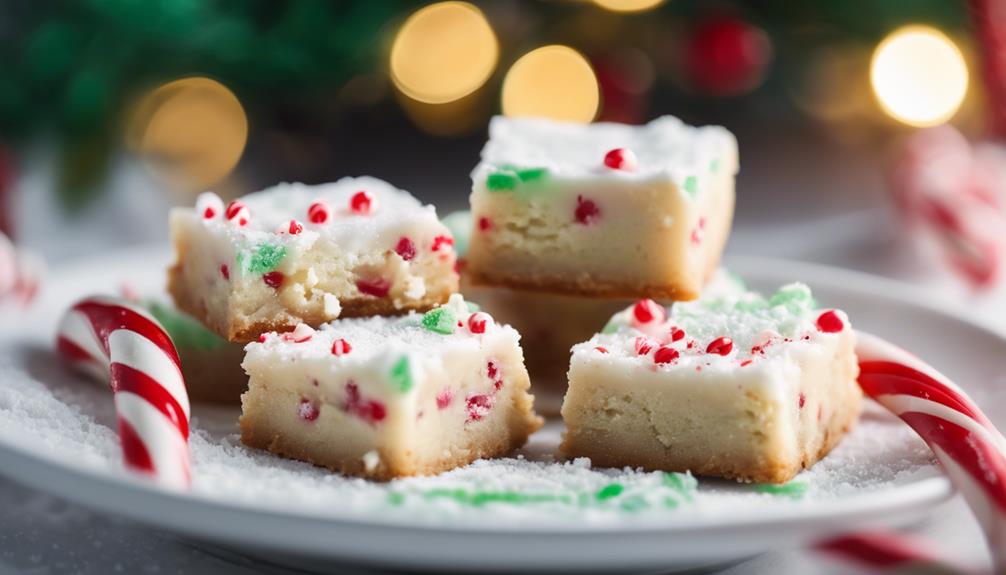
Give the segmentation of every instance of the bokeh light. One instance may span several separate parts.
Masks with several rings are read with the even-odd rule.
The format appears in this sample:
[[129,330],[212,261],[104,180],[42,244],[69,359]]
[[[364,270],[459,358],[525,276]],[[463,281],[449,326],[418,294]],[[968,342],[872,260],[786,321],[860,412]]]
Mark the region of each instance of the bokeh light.
[[248,136],[248,124],[244,109],[238,99],[227,87],[212,79],[201,77],[191,77],[164,84],[143,97],[137,105],[127,130],[127,145],[134,151],[141,154],[155,173],[186,189],[201,190],[220,182],[234,169],[242,155]]
[[390,57],[390,70],[392,81],[401,92],[418,101],[433,104],[451,102],[472,93],[485,83],[495,69],[498,60],[499,48],[495,33],[482,12],[473,5],[463,2],[442,2],[419,9],[405,21],[394,40]]
[[609,10],[617,12],[639,12],[651,9],[663,3],[666,0],[593,0],[596,5]]
[[577,51],[563,45],[548,45],[534,50],[524,55],[509,69],[503,82],[502,97],[502,109],[504,114],[510,116],[535,116],[575,122],[590,122],[597,114],[600,102],[598,81],[587,59]]
[[870,75],[873,91],[885,112],[899,121],[909,125],[921,127],[937,125],[947,121],[957,112],[966,94],[969,78],[967,65],[961,52],[951,39],[941,32],[931,27],[914,25],[895,30],[880,43],[873,54]]

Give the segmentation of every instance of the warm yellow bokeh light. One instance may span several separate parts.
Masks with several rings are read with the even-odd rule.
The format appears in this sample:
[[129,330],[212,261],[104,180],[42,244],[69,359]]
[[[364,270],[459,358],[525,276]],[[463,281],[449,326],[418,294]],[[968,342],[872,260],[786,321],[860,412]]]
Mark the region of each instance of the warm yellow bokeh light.
[[502,96],[502,110],[506,116],[535,116],[575,122],[590,122],[597,114],[600,102],[598,82],[589,62],[578,52],[563,45],[551,45],[536,49],[522,56],[508,71],[503,83]]
[[491,75],[498,61],[499,48],[495,34],[483,13],[473,5],[463,2],[442,2],[422,8],[409,17],[398,32],[391,49],[390,70],[392,80],[397,88],[409,97],[422,102],[434,104],[450,102],[461,98],[477,90]]
[[232,171],[241,157],[248,138],[248,122],[243,108],[236,96],[225,86],[209,78],[193,77],[167,83],[152,91],[140,100],[131,118],[127,133],[127,145],[134,151],[143,155],[148,164],[160,175],[166,176],[180,186],[199,191],[220,182]]
[[617,12],[639,12],[651,9],[663,3],[666,0],[593,0],[595,4],[606,9]]
[[886,113],[905,124],[921,127],[937,125],[947,121],[957,112],[966,94],[969,78],[967,66],[961,52],[951,39],[936,29],[924,26],[908,26],[894,31],[877,46],[872,58],[870,76],[874,93]]

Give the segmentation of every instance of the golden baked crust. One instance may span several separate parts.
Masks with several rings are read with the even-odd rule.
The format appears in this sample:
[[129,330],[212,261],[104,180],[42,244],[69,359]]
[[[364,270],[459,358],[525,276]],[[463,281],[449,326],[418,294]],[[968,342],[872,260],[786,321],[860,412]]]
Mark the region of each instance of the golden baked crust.
[[284,432],[284,427],[291,424],[293,416],[282,415],[295,412],[293,407],[299,401],[299,397],[261,387],[243,396],[243,413],[240,419],[241,441],[249,447],[266,450],[281,456],[303,461],[347,475],[385,481],[400,477],[436,474],[465,465],[481,458],[490,458],[503,456],[524,445],[530,435],[539,429],[544,421],[532,411],[533,399],[518,382],[514,384],[517,392],[502,429],[474,429],[457,437],[460,443],[445,446],[446,456],[433,459],[420,459],[417,454],[396,445],[383,445],[375,449],[379,455],[379,463],[369,470],[359,454],[340,453],[332,442],[333,428],[313,431],[321,440],[313,442],[303,435]]
[[797,460],[789,458],[780,452],[762,452],[745,459],[737,458],[715,458],[706,454],[701,457],[684,457],[670,450],[661,451],[631,450],[610,450],[605,448],[606,443],[593,430],[572,428],[567,430],[560,448],[563,454],[570,458],[589,457],[593,465],[603,467],[638,467],[648,470],[679,472],[689,471],[695,475],[722,477],[747,482],[782,484],[788,482],[804,469],[808,469],[827,455],[852,428],[859,417],[858,403],[851,408],[836,413],[822,430],[824,440],[817,452],[807,453]]

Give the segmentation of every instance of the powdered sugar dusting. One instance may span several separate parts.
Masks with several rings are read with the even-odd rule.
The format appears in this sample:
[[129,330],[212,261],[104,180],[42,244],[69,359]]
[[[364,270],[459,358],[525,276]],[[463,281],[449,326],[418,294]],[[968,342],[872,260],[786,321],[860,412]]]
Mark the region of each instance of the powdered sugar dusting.
[[[826,459],[794,480],[808,486],[800,499],[761,493],[753,486],[700,478],[694,487],[690,475],[592,468],[587,460],[563,461],[557,452],[560,424],[550,422],[516,457],[479,462],[435,477],[404,479],[384,484],[349,478],[304,463],[287,460],[241,445],[236,431],[237,410],[196,405],[192,421],[193,495],[221,502],[271,509],[284,513],[434,525],[472,524],[492,528],[518,528],[526,524],[568,526],[655,523],[702,520],[718,514],[767,513],[791,506],[814,505],[893,488],[938,474],[924,445],[905,426],[875,408],[868,410],[858,428]],[[0,441],[72,468],[85,468],[114,475],[122,474],[111,397],[107,391],[54,364],[42,345],[18,347],[9,342],[0,346],[0,369],[10,376],[0,388]]]

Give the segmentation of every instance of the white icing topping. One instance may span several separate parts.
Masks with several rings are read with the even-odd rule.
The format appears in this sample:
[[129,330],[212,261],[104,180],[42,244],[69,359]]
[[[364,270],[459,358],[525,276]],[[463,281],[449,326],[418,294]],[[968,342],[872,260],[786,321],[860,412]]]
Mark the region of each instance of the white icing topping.
[[[817,309],[810,289],[804,284],[794,283],[782,287],[769,298],[745,288],[739,279],[721,270],[707,288],[700,299],[690,302],[679,302],[665,309],[666,319],[644,323],[636,319],[633,306],[615,314],[602,332],[573,348],[574,354],[599,354],[598,345],[610,355],[653,365],[655,351],[662,346],[670,347],[680,354],[671,362],[659,365],[661,369],[692,368],[699,365],[712,367],[731,368],[746,360],[760,361],[782,356],[817,345],[824,339],[835,338],[836,334],[821,332],[816,325],[816,318],[826,310]],[[725,355],[707,352],[708,344],[722,337],[728,337],[732,342],[732,350]],[[642,342],[652,347],[648,353],[640,354],[637,349]],[[846,329],[850,329],[848,319],[843,312],[836,310]],[[673,333],[682,329],[685,335],[674,341]]]
[[[452,333],[440,333],[423,326],[423,314],[412,312],[404,316],[340,319],[323,325],[312,333],[309,340],[297,343],[293,340],[300,327],[291,334],[266,333],[264,342],[252,342],[246,346],[246,362],[298,361],[306,359],[329,358],[331,362],[343,366],[368,362],[378,358],[392,358],[409,354],[426,355],[448,353],[452,350],[477,350],[484,335],[498,333],[512,338],[516,342],[520,335],[511,327],[486,321],[486,334],[474,334],[468,329],[467,320],[473,311],[460,294],[453,294],[448,303],[427,313],[438,314],[447,309],[453,321],[441,323]],[[339,339],[345,339],[352,347],[351,352],[337,356],[331,354],[332,344]]]
[[[549,178],[581,180],[605,178],[636,180],[669,179],[680,184],[689,176],[720,172],[734,174],[738,171],[736,138],[728,131],[719,126],[691,127],[671,116],[663,116],[641,126],[612,123],[577,124],[534,118],[510,118],[498,116],[492,119],[489,130],[490,139],[482,151],[482,161],[473,172],[472,178],[480,182],[491,172],[502,167],[531,168],[547,168]],[[637,159],[637,167],[631,171],[609,169],[604,164],[605,154],[614,148],[626,148],[632,151]]]
[[[238,199],[248,208],[249,221],[241,227],[221,213],[211,219],[204,219],[203,214],[190,210],[193,215],[203,221],[204,225],[229,243],[247,247],[258,245],[264,242],[283,247],[293,252],[303,252],[320,239],[326,239],[339,246],[345,252],[372,252],[393,249],[401,237],[408,237],[418,244],[429,244],[436,235],[449,235],[448,231],[437,219],[434,206],[424,206],[410,194],[378,179],[366,177],[344,178],[336,182],[314,186],[297,183],[285,183]],[[362,190],[373,196],[370,214],[354,214],[350,208],[352,196]],[[325,223],[311,223],[308,213],[310,206],[320,200],[331,208],[332,214]],[[197,207],[219,206],[212,196],[203,194],[197,203]],[[289,234],[290,220],[296,220],[304,227],[299,234]]]

